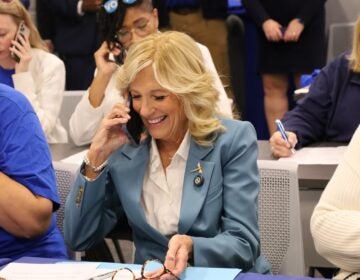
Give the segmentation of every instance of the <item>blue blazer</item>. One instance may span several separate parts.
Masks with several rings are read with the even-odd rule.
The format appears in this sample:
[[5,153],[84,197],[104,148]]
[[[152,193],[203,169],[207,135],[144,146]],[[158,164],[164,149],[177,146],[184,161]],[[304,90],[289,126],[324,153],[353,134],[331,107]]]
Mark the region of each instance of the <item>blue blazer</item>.
[[[260,254],[257,203],[259,188],[259,181],[257,163],[257,146],[255,130],[250,123],[232,120],[222,120],[227,130],[219,135],[211,147],[200,146],[191,140],[185,174],[178,232],[192,237],[193,241],[194,265],[206,267],[234,267],[264,273],[269,272],[269,264]],[[139,146],[124,145],[110,157],[109,164],[96,180],[91,182],[85,180],[80,174],[67,199],[65,209],[65,239],[73,250],[85,250],[103,238],[114,228],[121,212],[125,213],[132,229],[136,249],[135,262],[142,263],[148,259],[157,258],[164,261],[168,246],[169,238],[161,234],[147,222],[141,202],[142,189],[144,174],[149,163],[149,155],[150,139]],[[194,181],[195,173],[190,171],[196,168],[198,163],[202,165],[204,182],[201,187],[195,186]]]

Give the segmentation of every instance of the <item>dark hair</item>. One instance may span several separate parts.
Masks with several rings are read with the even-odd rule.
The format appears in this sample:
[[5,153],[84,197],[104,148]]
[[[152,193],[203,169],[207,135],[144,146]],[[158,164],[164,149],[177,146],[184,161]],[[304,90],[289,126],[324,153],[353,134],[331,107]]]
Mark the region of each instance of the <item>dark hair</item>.
[[[100,9],[99,14],[99,29],[101,41],[106,41],[109,47],[111,47],[113,42],[117,42],[116,36],[118,31],[121,27],[123,23],[125,16],[127,8],[140,6],[144,4],[148,6],[149,10],[153,8],[151,0],[138,0],[131,4],[125,4],[122,0],[118,0],[118,5],[115,11],[109,14],[104,8],[104,6]],[[104,0],[103,4],[108,1]]]

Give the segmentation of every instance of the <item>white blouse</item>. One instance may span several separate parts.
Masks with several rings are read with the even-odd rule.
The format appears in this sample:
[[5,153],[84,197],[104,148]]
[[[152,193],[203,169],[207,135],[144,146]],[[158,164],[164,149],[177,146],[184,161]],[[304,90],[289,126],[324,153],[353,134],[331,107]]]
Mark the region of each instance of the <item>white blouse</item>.
[[170,165],[164,171],[156,143],[153,138],[152,141],[150,151],[150,159],[149,164],[144,176],[142,196],[142,204],[148,223],[162,234],[167,236],[172,235],[178,232],[178,225],[180,217],[180,211],[181,207],[183,186],[186,164],[190,147],[190,133],[187,132],[179,148],[173,157],[172,157]]

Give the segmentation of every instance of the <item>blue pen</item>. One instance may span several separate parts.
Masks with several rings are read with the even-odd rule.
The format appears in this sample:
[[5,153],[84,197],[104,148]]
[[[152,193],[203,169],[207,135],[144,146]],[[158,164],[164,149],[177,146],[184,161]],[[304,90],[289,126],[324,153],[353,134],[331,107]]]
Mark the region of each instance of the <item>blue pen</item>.
[[[276,119],[275,122],[280,133],[282,137],[285,141],[289,143],[289,141],[285,131],[285,129],[282,123],[279,119]],[[292,149],[291,147],[291,151],[294,155],[295,151],[293,148]]]

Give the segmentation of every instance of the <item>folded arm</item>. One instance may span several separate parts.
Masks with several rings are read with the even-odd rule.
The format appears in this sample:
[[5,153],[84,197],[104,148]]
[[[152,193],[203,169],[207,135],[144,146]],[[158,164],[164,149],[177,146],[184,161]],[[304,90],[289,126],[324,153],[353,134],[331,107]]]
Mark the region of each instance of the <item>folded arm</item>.
[[18,237],[31,238],[38,236],[46,232],[51,222],[53,206],[52,201],[43,197],[35,195],[27,188],[23,185],[13,180],[2,172],[0,172],[0,226],[10,233]]

